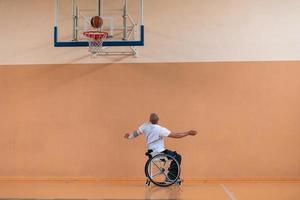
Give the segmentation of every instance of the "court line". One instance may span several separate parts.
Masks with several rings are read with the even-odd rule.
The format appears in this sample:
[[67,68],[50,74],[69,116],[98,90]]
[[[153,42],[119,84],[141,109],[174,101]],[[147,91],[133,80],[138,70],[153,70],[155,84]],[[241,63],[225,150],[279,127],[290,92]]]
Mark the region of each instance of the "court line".
[[224,184],[220,184],[220,185],[227,195],[231,200],[238,200],[234,195],[234,193],[230,192],[230,191]]

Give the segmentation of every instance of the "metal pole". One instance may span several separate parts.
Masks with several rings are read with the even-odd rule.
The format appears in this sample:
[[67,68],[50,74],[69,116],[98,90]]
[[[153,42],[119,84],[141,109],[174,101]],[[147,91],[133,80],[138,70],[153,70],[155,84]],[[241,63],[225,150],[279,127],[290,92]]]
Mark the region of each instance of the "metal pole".
[[76,0],[72,0],[72,18],[73,24],[72,28],[73,36],[73,40],[76,41],[78,40],[78,9]]
[[144,0],[141,0],[141,25],[144,25]]
[[79,8],[76,4],[76,19],[75,24],[76,30],[75,28],[76,33],[75,31],[76,35],[76,40],[78,40],[78,32],[79,32],[78,28],[79,14]]
[[59,8],[59,0],[56,0],[55,3],[55,23],[54,24],[56,28],[58,26],[58,22]]
[[97,0],[97,14],[98,16],[102,16],[103,14],[103,0]]
[[127,26],[128,10],[128,7],[127,0],[124,0],[124,4],[123,15],[123,29],[124,27],[123,32],[123,40],[127,40],[128,39],[127,36],[128,29]]

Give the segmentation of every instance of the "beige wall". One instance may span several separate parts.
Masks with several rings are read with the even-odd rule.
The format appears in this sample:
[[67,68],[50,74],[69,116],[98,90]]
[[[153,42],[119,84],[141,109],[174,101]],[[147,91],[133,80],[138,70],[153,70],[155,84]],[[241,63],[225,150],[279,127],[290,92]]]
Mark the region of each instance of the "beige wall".
[[114,178],[142,178],[143,174],[145,144],[142,137],[130,142],[121,138],[124,132],[133,130],[148,118],[149,112],[158,112],[161,117],[161,124],[174,131],[180,131],[192,128],[199,130],[199,136],[179,140],[167,139],[167,146],[171,149],[175,149],[183,155],[183,177],[188,178],[300,178],[300,128],[299,124],[300,112],[300,73],[299,62],[230,62],[225,63],[114,64],[82,65],[46,65],[0,66],[0,111],[0,177],[79,177]]
[[181,61],[185,62],[196,61],[242,61],[265,60],[299,60],[300,44],[300,30],[299,26],[300,10],[300,0],[294,0],[283,1],[279,0],[213,0],[145,0],[145,10],[146,46],[140,49],[140,55],[138,59],[130,57],[108,57],[91,60],[85,48],[53,48],[54,0],[0,0],[0,25],[1,29],[0,46],[0,64],[18,64],[73,63],[134,62],[170,62]]

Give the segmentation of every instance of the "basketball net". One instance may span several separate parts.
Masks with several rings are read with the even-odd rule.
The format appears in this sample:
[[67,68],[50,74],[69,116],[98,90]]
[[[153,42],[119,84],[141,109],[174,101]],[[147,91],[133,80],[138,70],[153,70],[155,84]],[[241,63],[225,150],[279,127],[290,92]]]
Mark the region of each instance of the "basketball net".
[[89,50],[93,56],[94,55],[101,54],[103,51],[103,41],[108,37],[108,33],[107,32],[95,31],[87,31],[83,33],[84,37],[88,40],[89,46]]

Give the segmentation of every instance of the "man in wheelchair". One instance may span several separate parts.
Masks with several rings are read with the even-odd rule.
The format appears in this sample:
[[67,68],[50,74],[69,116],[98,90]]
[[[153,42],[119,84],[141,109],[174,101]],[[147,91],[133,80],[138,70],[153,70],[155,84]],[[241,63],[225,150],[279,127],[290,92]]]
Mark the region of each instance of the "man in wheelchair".
[[168,170],[167,179],[172,180],[173,178],[173,174],[178,174],[178,164],[180,168],[182,156],[175,151],[173,151],[166,149],[165,148],[164,143],[164,139],[165,137],[174,138],[182,138],[190,135],[191,136],[195,136],[197,133],[197,131],[193,130],[188,131],[184,132],[172,132],[166,128],[159,125],[158,124],[159,118],[157,114],[153,112],[150,116],[149,122],[143,124],[136,130],[131,133],[132,134],[126,133],[123,137],[127,139],[132,139],[137,137],[142,134],[144,134],[146,139],[148,152],[148,155],[155,155],[161,153],[165,154],[170,157],[168,158],[173,158],[176,160],[171,161],[170,166]]

